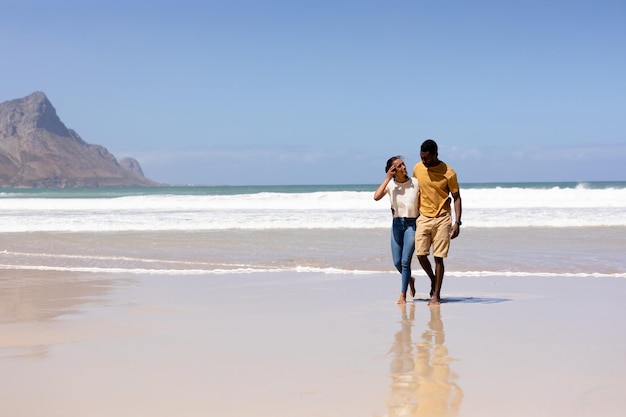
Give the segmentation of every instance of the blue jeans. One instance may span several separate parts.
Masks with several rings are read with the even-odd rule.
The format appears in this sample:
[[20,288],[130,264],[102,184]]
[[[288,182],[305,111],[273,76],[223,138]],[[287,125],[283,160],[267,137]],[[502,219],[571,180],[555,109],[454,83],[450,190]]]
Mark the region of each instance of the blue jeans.
[[393,262],[395,267],[402,274],[402,293],[406,293],[411,279],[411,263],[415,248],[416,218],[393,218],[391,234],[391,249]]

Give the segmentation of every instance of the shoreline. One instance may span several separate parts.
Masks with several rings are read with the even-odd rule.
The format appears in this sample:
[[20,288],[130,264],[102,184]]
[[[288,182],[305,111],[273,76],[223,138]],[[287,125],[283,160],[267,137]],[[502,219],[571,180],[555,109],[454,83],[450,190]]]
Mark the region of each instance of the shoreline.
[[[87,272],[117,276],[156,273],[164,275],[247,272],[307,271],[357,273],[395,273],[389,250],[389,228],[375,230],[341,229],[326,230],[206,231],[76,232],[68,233],[42,232],[5,234],[6,239],[0,255],[0,267],[6,270],[27,268],[55,271],[62,273]],[[623,255],[626,251],[626,227],[596,227],[552,229],[536,228],[489,229],[467,227],[452,243],[450,255],[446,262],[447,273],[461,275],[556,275],[621,276],[626,274]],[[413,269],[419,274],[419,265],[415,260]]]
[[418,300],[401,307],[395,304],[397,279],[386,274],[353,276],[311,273],[254,273],[245,275],[199,276],[108,275],[0,270],[1,306],[0,323],[0,371],[4,376],[0,391],[4,411],[11,416],[55,415],[69,417],[120,415],[184,416],[344,416],[348,415],[471,416],[619,416],[626,407],[623,377],[626,372],[626,334],[616,318],[625,316],[626,281],[622,278],[445,277],[441,307],[426,306],[426,277],[417,281]]

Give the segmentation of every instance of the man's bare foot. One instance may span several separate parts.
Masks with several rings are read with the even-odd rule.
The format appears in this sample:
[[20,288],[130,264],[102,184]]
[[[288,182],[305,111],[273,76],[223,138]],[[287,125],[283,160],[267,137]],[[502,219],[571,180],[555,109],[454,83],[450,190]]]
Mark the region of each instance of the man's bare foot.
[[431,306],[439,306],[441,303],[441,301],[439,297],[433,297],[429,300],[428,305]]
[[401,293],[398,300],[397,299],[396,304],[406,304],[406,293]]
[[410,284],[410,289],[411,297],[413,297],[414,298],[416,294],[415,283],[415,278],[413,277],[411,277]]

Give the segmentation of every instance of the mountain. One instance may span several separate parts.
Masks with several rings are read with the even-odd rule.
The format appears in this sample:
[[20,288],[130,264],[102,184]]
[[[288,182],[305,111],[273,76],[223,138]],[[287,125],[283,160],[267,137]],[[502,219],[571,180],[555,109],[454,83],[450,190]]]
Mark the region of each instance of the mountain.
[[56,111],[44,93],[36,92],[26,97],[0,103],[0,187],[6,188],[69,187],[144,186],[156,186],[161,185],[145,177],[138,162],[131,158],[125,158],[119,161],[103,146],[86,143],[74,130],[67,128],[57,115]]

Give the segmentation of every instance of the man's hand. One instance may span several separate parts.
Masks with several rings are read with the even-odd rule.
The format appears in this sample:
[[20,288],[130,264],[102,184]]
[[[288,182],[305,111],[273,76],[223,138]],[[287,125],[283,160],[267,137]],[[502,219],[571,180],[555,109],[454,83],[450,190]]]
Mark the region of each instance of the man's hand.
[[456,223],[454,223],[451,228],[450,234],[450,238],[453,239],[457,237],[459,235],[460,231],[460,226]]

